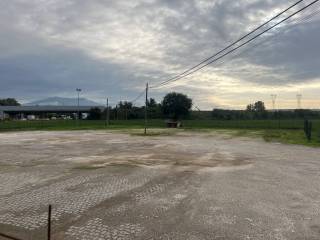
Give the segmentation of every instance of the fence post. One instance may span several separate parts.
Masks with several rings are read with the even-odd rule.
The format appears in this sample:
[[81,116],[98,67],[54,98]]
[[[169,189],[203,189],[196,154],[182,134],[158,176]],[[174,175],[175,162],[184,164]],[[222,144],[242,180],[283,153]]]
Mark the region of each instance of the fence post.
[[47,235],[47,239],[50,240],[51,240],[51,217],[52,207],[53,206],[49,205],[48,214],[48,220]]

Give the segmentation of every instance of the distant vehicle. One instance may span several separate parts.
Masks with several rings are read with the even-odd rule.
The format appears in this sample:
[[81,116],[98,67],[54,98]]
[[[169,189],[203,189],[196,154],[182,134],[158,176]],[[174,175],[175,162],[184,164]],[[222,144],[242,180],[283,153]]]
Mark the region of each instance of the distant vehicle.
[[35,115],[28,115],[27,118],[27,120],[35,120],[36,119]]

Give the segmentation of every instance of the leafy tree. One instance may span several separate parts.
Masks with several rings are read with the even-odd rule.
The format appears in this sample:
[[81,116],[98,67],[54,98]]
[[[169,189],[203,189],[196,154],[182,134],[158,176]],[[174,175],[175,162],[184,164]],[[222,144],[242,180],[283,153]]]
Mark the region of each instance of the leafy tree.
[[259,112],[257,113],[265,112],[266,110],[264,102],[260,101],[258,101],[253,104],[251,104],[247,105],[247,111],[252,112]]
[[261,112],[259,113],[264,112],[266,111],[266,110],[264,102],[260,101],[258,101],[254,103],[254,108],[255,112]]
[[154,98],[150,98],[147,103],[149,109],[150,108],[157,107],[158,104],[157,103]]
[[20,106],[20,102],[19,104],[18,101],[14,98],[8,98],[4,99],[0,99],[0,106]]
[[148,109],[148,117],[151,118],[160,118],[164,117],[162,115],[161,104],[158,103],[154,100],[156,99],[150,98],[147,103]]
[[91,108],[89,112],[88,118],[86,119],[93,120],[100,120],[102,117],[102,112],[100,108],[96,107],[92,108]]
[[258,101],[253,104],[249,104],[246,109],[248,113],[249,118],[262,119],[267,119],[268,117],[268,112],[266,110],[264,102],[260,101]]
[[130,118],[132,112],[133,106],[134,105],[130,102],[126,101],[121,101],[117,104],[116,109],[117,119],[126,119]]
[[164,98],[161,105],[162,105],[162,111],[165,116],[171,118],[175,120],[177,120],[188,115],[190,110],[192,106],[192,99],[188,98],[186,95],[179,93],[173,92],[168,94],[164,97]]
[[132,109],[133,106],[131,102],[125,101],[120,101],[118,104],[118,108],[120,109],[124,109],[129,110],[127,109]]
[[246,110],[249,112],[254,112],[254,104],[249,104],[248,106],[247,104]]

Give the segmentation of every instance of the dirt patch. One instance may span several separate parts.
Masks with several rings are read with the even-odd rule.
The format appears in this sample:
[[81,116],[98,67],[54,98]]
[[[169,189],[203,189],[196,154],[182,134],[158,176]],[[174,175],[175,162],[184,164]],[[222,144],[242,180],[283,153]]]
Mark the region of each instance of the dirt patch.
[[[252,164],[254,162],[247,157],[242,155],[236,155],[229,153],[218,152],[200,153],[180,152],[182,151],[170,150],[162,151],[156,148],[158,147],[154,146],[153,153],[149,154],[142,153],[142,149],[131,149],[131,153],[127,152],[121,153],[114,151],[106,155],[98,155],[75,157],[63,159],[66,161],[75,163],[75,169],[92,169],[101,168],[109,166],[172,166],[177,167],[181,166],[198,167],[234,167]],[[162,148],[163,146],[157,146]]]

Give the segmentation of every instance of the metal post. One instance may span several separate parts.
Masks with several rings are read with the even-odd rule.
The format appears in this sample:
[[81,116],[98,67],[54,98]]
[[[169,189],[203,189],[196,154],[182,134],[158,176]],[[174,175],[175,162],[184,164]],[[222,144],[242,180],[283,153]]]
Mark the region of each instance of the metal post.
[[50,240],[51,238],[51,217],[52,207],[53,206],[49,205],[48,214],[48,222],[47,235],[47,239]]
[[148,83],[146,84],[146,88],[145,103],[145,126],[144,133],[146,136],[147,132],[147,112],[148,98]]

